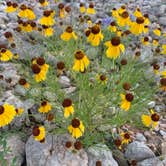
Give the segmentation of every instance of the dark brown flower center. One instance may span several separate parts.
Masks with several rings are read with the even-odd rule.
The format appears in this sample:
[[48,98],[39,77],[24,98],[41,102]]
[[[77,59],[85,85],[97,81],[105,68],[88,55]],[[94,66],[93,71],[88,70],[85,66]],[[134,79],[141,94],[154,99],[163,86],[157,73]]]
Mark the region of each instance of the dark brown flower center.
[[101,81],[105,81],[106,80],[106,76],[104,75],[100,75],[100,79]]
[[2,50],[1,48],[1,53],[5,53],[7,50],[3,48]]
[[138,7],[137,10],[138,11],[140,12],[140,9]]
[[142,17],[137,17],[136,22],[138,24],[143,24],[144,22],[144,18]]
[[22,4],[20,7],[21,10],[26,10],[27,9],[26,5]]
[[65,63],[61,61],[57,63],[57,69],[62,70],[65,68]]
[[15,9],[16,7],[17,9],[18,5],[17,3],[13,3],[12,5]]
[[120,63],[122,64],[120,65],[126,65],[127,63],[127,59],[122,59]]
[[42,101],[41,106],[46,106],[47,105],[47,101]]
[[94,4],[92,3],[90,3],[89,6],[89,8],[94,8]]
[[13,49],[14,47],[15,49],[16,45],[15,43],[11,43],[10,47],[11,46]]
[[121,146],[122,142],[120,139],[116,139],[115,141],[114,139],[114,143],[117,147]]
[[144,37],[144,41],[147,42],[149,41],[149,38],[148,37]]
[[53,113],[49,113],[47,116],[47,120],[50,121],[52,121],[54,118],[54,114]]
[[85,34],[87,38],[90,34],[91,32],[90,28],[89,30],[86,30]]
[[65,145],[66,148],[70,148],[72,146],[72,142],[71,141],[67,141]]
[[154,112],[151,116],[152,121],[157,122],[158,122],[160,118],[158,114],[155,113]]
[[44,137],[41,141],[40,139],[40,143],[44,143],[45,142],[45,138]]
[[45,63],[45,61],[43,57],[38,57],[36,61],[38,65],[44,65]]
[[12,2],[10,1],[9,1],[5,4],[9,7],[10,6],[12,6]]
[[40,73],[41,69],[40,68],[37,64],[33,64],[31,67],[34,74],[36,74]]
[[161,80],[160,78],[160,83],[162,86],[166,86],[166,78],[162,78]]
[[92,27],[91,32],[94,34],[98,34],[100,31],[100,27],[97,25],[96,25]]
[[120,15],[124,18],[128,18],[129,16],[128,12],[126,11],[125,11]]
[[120,38],[118,37],[113,37],[111,40],[111,44],[114,46],[118,46],[120,43]]
[[126,6],[122,5],[121,8],[122,9],[126,9]]
[[156,53],[160,53],[160,48],[156,48],[155,51]]
[[110,23],[111,26],[115,26],[116,24],[114,21]]
[[146,18],[149,18],[149,15],[148,14],[144,14],[145,19]]
[[73,32],[73,30],[71,26],[69,26],[66,28],[66,32],[71,33]]
[[62,104],[63,107],[68,107],[72,105],[72,100],[68,98],[64,99],[64,100]]
[[33,136],[38,136],[40,133],[39,127],[35,126],[32,131]]
[[32,28],[33,26],[33,28],[37,26],[35,22],[31,22],[30,24]]
[[61,2],[58,6],[59,9],[63,9],[64,8],[64,4],[62,3]]
[[10,32],[5,32],[4,35],[6,38],[11,38],[12,37],[12,33]]
[[1,104],[0,107],[0,115],[4,113],[4,108]]
[[45,1],[46,0],[39,0],[39,3],[43,4]]
[[96,166],[102,166],[102,162],[98,160],[97,162],[96,160]]
[[125,133],[124,136],[125,139],[130,139],[130,137],[129,133]]
[[126,100],[130,102],[133,101],[134,97],[131,93],[129,93],[125,95]]
[[73,128],[78,128],[80,125],[80,121],[79,120],[75,118],[75,119],[72,120],[71,124]]
[[45,10],[43,13],[44,16],[49,17],[51,15],[51,11],[49,10]]
[[161,67],[157,64],[153,64],[153,69],[155,70],[159,70],[160,68]]
[[84,7],[84,4],[82,3],[80,3],[80,7]]
[[138,50],[135,54],[136,56],[140,56],[141,54],[140,50],[139,52]]
[[65,10],[68,14],[71,10],[71,7],[70,6],[66,6],[65,9]]
[[78,51],[75,53],[75,57],[78,61],[79,60],[83,59],[84,55],[82,51]]
[[122,33],[125,35],[127,35],[131,34],[131,31],[130,30],[126,30]]
[[80,141],[76,141],[74,144],[74,148],[77,150],[83,149],[82,148],[82,143]]
[[17,108],[15,109],[16,113],[18,113],[18,109]]
[[26,79],[22,78],[19,80],[19,84],[21,85],[25,85],[26,83]]
[[126,83],[123,84],[123,89],[128,90],[132,87],[131,86],[130,84],[126,82]]
[[149,28],[149,26],[147,25],[145,25],[144,28]]
[[21,27],[17,27],[16,26],[15,31],[20,32],[21,32]]

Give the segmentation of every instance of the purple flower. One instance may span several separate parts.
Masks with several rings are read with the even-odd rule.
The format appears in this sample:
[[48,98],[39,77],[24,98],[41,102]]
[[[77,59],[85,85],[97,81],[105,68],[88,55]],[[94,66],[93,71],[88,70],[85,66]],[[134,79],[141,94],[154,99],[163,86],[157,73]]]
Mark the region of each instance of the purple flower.
[[111,21],[112,21],[112,17],[106,17],[108,18],[103,18],[102,20],[102,24],[103,26],[107,26],[110,25]]

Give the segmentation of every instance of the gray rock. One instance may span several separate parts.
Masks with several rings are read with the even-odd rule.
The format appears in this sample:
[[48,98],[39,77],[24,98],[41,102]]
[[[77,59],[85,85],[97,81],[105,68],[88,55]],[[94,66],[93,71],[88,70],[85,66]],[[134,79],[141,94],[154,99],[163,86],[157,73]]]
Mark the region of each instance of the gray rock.
[[[14,159],[15,159],[15,163],[13,163],[17,166],[21,166],[22,162],[23,164],[25,153],[25,143],[21,140],[20,136],[16,135],[12,135],[14,136],[11,136],[6,139],[7,145],[8,149],[9,147],[9,152],[8,150],[7,154],[5,154],[4,158],[7,162],[7,166],[11,166]],[[0,147],[0,151],[3,151],[3,148],[1,144]],[[1,166],[1,162],[0,160],[0,164]]]
[[155,157],[155,155],[151,149],[143,143],[141,142],[135,141],[133,142],[128,145],[125,153],[125,157],[129,160],[131,160],[142,161],[142,160],[150,158]]
[[166,142],[163,142],[161,145],[161,149],[162,155],[166,155]]
[[60,76],[58,81],[59,81],[61,87],[64,88],[69,88],[71,84],[70,83],[70,79],[66,76]]
[[117,162],[119,166],[128,166],[128,164],[126,158],[124,157],[124,153],[123,153],[119,150],[114,150],[112,151],[113,155],[113,156]]
[[166,26],[166,17],[160,17],[159,19],[159,23],[162,25]]
[[68,88],[65,88],[64,90],[67,95],[68,94],[73,93],[76,89],[77,88],[72,86]]
[[142,142],[146,142],[147,141],[145,137],[142,133],[137,133],[136,136],[136,141]]
[[102,166],[118,166],[118,164],[114,159],[112,155],[112,153],[108,147],[106,145],[102,144],[98,144],[88,148],[87,150],[88,158],[88,166],[95,166],[96,162],[97,160],[98,162],[98,160],[102,162]]
[[165,137],[166,137],[166,132],[163,130],[161,130],[159,131],[162,136]]
[[73,141],[68,135],[58,136],[54,135],[54,136],[47,135],[45,143],[41,143],[34,140],[32,136],[29,138],[26,144],[26,156],[27,166],[80,166],[80,162],[81,164],[81,166],[87,166],[88,164],[88,157],[86,153],[83,149],[77,152],[78,153],[73,153],[73,152],[65,148],[65,145],[66,141],[72,140]]
[[165,157],[161,156],[162,157],[158,157],[147,159],[137,163],[137,166],[165,166],[166,164],[166,155]]

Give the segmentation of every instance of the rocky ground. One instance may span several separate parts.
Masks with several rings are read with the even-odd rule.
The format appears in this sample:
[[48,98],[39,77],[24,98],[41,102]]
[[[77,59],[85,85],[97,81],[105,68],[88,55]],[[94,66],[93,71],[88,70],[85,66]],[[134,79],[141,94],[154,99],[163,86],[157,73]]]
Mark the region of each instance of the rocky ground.
[[[149,108],[154,108],[162,117],[158,128],[154,131],[147,131],[143,132],[140,130],[127,125],[122,127],[130,129],[133,134],[133,142],[128,145],[125,152],[123,153],[117,149],[112,151],[104,144],[99,144],[98,147],[90,147],[86,150],[82,149],[76,153],[64,149],[66,141],[72,139],[69,135],[64,135],[60,136],[54,135],[55,136],[48,135],[46,139],[46,143],[42,144],[34,140],[32,136],[27,139],[21,137],[17,134],[7,138],[7,144],[10,148],[11,151],[5,156],[8,161],[8,165],[11,165],[11,161],[13,157],[17,157],[17,162],[16,166],[95,166],[97,161],[101,161],[103,166],[126,166],[130,165],[145,166],[166,166],[166,93],[158,92],[156,95],[156,100],[149,103]],[[1,87],[5,88],[7,90],[2,94],[0,94],[1,98],[0,102],[7,102],[19,107],[23,107],[25,110],[24,115],[16,119],[11,123],[17,128],[21,127],[23,121],[28,127],[29,121],[27,118],[28,110],[34,108],[34,101],[30,99],[21,100],[18,96],[24,96],[25,91],[16,85],[20,77],[14,64],[9,62],[10,63],[0,63],[0,75],[3,75],[3,79],[0,80]],[[165,31],[166,29],[166,1],[164,0],[93,0],[98,11],[97,18],[104,18],[109,17],[110,12],[110,8],[119,6],[127,2],[129,9],[133,9],[138,6],[145,12],[149,14],[151,19],[154,24],[159,23]],[[11,15],[4,13],[5,1],[0,1],[0,46],[7,46],[7,41],[3,35],[6,30],[13,32],[16,25],[15,23],[16,19],[15,15]],[[31,50],[31,55],[40,54],[46,50],[40,48],[40,44],[32,44],[29,40],[29,35],[21,36],[18,35],[17,38],[20,44],[15,50],[20,54],[22,59],[26,58],[24,52]],[[67,94],[71,92],[76,88],[71,86],[69,78],[64,76],[59,79]],[[166,57],[159,57],[158,61],[162,63],[166,60]],[[50,61],[57,61],[54,57],[50,55]],[[31,0],[31,5],[34,6],[34,1]],[[74,5],[80,5],[74,1]],[[2,130],[8,130],[8,127],[7,127]],[[0,151],[2,151],[2,147],[0,147]],[[149,48],[147,52],[151,51]],[[85,0],[81,1],[85,3]]]

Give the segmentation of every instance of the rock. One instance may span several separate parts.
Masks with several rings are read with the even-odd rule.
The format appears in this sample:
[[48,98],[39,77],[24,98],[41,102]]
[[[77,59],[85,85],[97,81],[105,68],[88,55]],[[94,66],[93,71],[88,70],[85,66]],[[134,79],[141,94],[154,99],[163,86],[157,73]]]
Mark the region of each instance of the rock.
[[155,157],[155,155],[151,149],[143,143],[141,142],[135,141],[133,142],[128,145],[125,153],[125,157],[129,160],[131,160],[142,161],[142,160],[150,158]]
[[159,132],[165,139],[166,137],[166,132],[164,130],[160,130]]
[[159,157],[158,157],[147,159],[137,163],[137,166],[165,166],[166,164],[166,157],[161,157],[163,156]]
[[102,162],[102,166],[118,166],[118,164],[114,159],[112,155],[112,153],[108,147],[106,145],[102,144],[98,144],[88,148],[87,150],[88,158],[88,166],[95,166],[96,162],[96,161],[100,161]]
[[164,16],[165,17],[160,17],[159,19],[159,23],[162,25],[166,26],[166,17]]
[[65,88],[64,90],[67,95],[68,94],[73,93],[76,89],[77,88],[72,86],[68,88]]
[[29,138],[26,144],[26,156],[27,166],[80,166],[80,162],[81,164],[81,166],[88,166],[88,157],[86,152],[82,149],[76,153],[74,153],[70,150],[66,149],[65,145],[66,141],[72,140],[73,142],[72,138],[67,135],[61,135],[57,136],[57,135],[52,136],[48,135],[46,138],[45,143],[41,143],[37,141],[34,140],[32,136]]
[[59,81],[61,87],[64,88],[69,88],[70,86],[70,79],[68,77],[64,76],[60,76],[58,81]]
[[142,133],[137,133],[136,136],[136,141],[142,142],[146,142],[147,141],[145,137]]
[[163,142],[161,145],[161,149],[162,155],[166,155],[166,142]]
[[23,86],[17,85],[16,84],[14,91],[15,89],[15,93],[21,96],[25,96],[27,91]]
[[156,104],[155,101],[152,101],[148,103],[149,108],[154,108]]
[[123,153],[119,150],[114,150],[112,151],[113,155],[113,156],[117,162],[119,166],[128,166],[128,164],[126,158],[125,158]]
[[[20,136],[16,135],[15,135],[8,137],[6,140],[6,148],[9,148],[9,150],[6,155],[6,152],[4,158],[7,162],[7,166],[10,166],[14,163],[12,163],[15,159],[14,165],[19,166],[21,166],[24,160],[25,152],[25,143],[21,140]],[[0,152],[4,150],[1,144],[0,147]],[[0,160],[0,164],[1,166],[1,162]]]
[[[19,80],[20,76],[18,76],[16,69],[16,67],[11,63],[1,63],[0,65],[0,69],[1,67],[3,72],[0,72],[1,76],[2,74],[5,80],[6,80],[6,84],[4,84],[4,86],[9,88],[17,84],[18,80]],[[8,81],[9,79],[10,81],[10,82]]]

